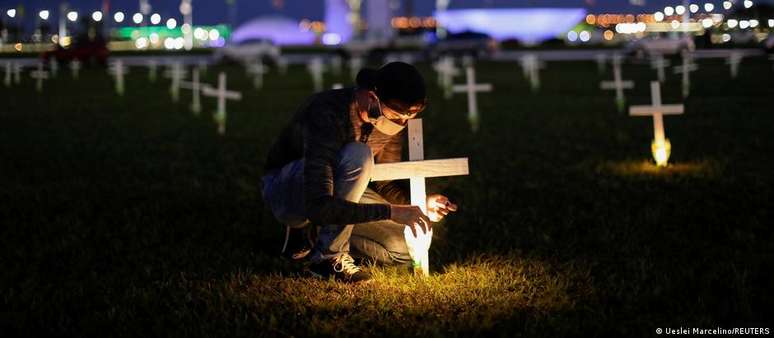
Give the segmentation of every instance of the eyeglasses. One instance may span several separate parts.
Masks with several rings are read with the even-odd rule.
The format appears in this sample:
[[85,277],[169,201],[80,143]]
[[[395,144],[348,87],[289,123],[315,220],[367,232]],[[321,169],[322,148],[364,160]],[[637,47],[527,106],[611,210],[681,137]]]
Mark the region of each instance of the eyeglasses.
[[382,111],[385,117],[392,120],[398,120],[396,119],[405,120],[412,119],[416,117],[420,112],[424,110],[425,104],[411,106],[404,114],[386,104],[382,105],[383,108]]

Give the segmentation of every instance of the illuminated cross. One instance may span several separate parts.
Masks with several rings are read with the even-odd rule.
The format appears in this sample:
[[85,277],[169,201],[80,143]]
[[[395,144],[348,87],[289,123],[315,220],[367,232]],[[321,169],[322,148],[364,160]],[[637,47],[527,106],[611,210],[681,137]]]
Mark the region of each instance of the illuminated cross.
[[226,131],[226,123],[227,119],[226,102],[227,99],[239,101],[243,98],[240,92],[232,91],[227,91],[227,78],[225,72],[220,72],[218,78],[218,87],[214,88],[209,85],[205,84],[202,89],[202,95],[210,97],[217,97],[218,102],[217,105],[217,111],[215,112],[214,119],[218,126],[218,133],[224,135]]
[[178,62],[174,62],[170,67],[172,68],[165,73],[165,77],[170,78],[171,80],[170,91],[172,98],[173,102],[177,102],[179,99],[179,95],[180,83],[186,75],[186,71],[183,67],[182,63]]
[[157,78],[157,72],[158,64],[157,60],[153,59],[147,61],[147,66],[149,71],[148,73],[148,77],[150,82],[155,82]]
[[354,57],[354,56],[350,58],[349,63],[350,74],[353,80],[355,80],[358,73],[363,67],[364,65],[364,61],[362,57]]
[[742,60],[743,60],[744,56],[743,54],[737,51],[732,51],[728,56],[726,62],[730,67],[730,72],[731,78],[736,79],[738,75],[738,71]]
[[262,89],[264,83],[263,78],[264,74],[268,73],[268,71],[261,60],[259,59],[246,67],[247,73],[253,75],[253,84],[256,89]]
[[651,145],[652,154],[658,166],[666,166],[671,152],[671,145],[669,141],[665,136],[663,120],[663,115],[678,115],[683,114],[684,108],[683,104],[662,105],[660,89],[660,83],[652,80],[651,85],[652,106],[631,106],[629,112],[630,116],[653,116],[654,139]]
[[74,79],[78,79],[79,78],[79,74],[81,67],[81,62],[76,59],[75,59],[70,63],[70,67],[72,75],[72,76]]
[[625,105],[624,89],[630,89],[634,88],[634,82],[628,80],[624,81],[622,78],[621,64],[622,58],[618,55],[613,56],[613,69],[614,77],[613,81],[604,81],[600,84],[600,88],[604,90],[616,90],[616,102],[619,112],[622,111]]
[[313,80],[314,87],[314,91],[318,92],[322,91],[323,87],[323,74],[325,71],[325,67],[322,60],[319,58],[313,58],[307,66],[308,71],[310,72]]
[[31,72],[30,75],[31,78],[36,79],[36,89],[38,92],[42,92],[43,88],[43,80],[47,79],[49,78],[49,74],[47,71],[43,70],[43,63],[39,62],[36,70]]
[[538,90],[540,86],[540,82],[539,71],[543,67],[538,57],[534,54],[527,54],[521,58],[521,65],[525,78],[529,79],[531,88],[533,92]]
[[[372,181],[386,181],[404,179],[410,179],[411,204],[420,207],[423,212],[427,214],[425,178],[434,177],[469,175],[468,158],[462,158],[431,160],[424,160],[424,150],[422,124],[422,119],[413,119],[408,121],[409,162],[401,162],[376,164]],[[415,273],[419,267],[425,276],[429,275],[429,257],[428,252],[432,239],[432,231],[425,232],[418,230],[416,238],[408,226],[404,230],[404,236],[415,267]]]
[[59,64],[55,57],[51,57],[49,60],[49,69],[52,77],[56,77],[58,73]]
[[454,85],[452,89],[454,93],[461,92],[467,92],[468,106],[468,118],[474,132],[478,130],[479,122],[479,118],[477,100],[477,92],[489,92],[493,90],[493,86],[489,83],[477,84],[475,78],[475,69],[471,66],[466,66],[466,75],[467,81],[465,85]]
[[200,93],[202,91],[200,81],[200,69],[197,68],[192,71],[192,82],[185,81],[181,81],[180,86],[183,89],[187,89],[192,91],[192,104],[190,108],[195,115],[197,115],[201,112]]
[[682,94],[685,99],[690,93],[690,86],[691,88],[690,79],[690,72],[698,70],[698,66],[695,64],[693,64],[692,57],[688,52],[684,51],[682,54],[683,65],[675,67],[674,73],[678,74],[682,74]]
[[658,81],[661,83],[665,82],[665,68],[669,66],[670,62],[664,58],[662,54],[656,54],[654,58],[651,61],[651,68],[657,70]]
[[434,65],[434,69],[438,72],[438,84],[444,91],[444,98],[449,99],[453,94],[453,77],[459,75],[459,69],[455,66],[453,58],[445,56]]
[[123,95],[125,90],[124,83],[124,75],[128,72],[128,68],[124,65],[122,60],[119,59],[110,64],[110,72],[115,78],[115,85],[116,91],[119,95]]

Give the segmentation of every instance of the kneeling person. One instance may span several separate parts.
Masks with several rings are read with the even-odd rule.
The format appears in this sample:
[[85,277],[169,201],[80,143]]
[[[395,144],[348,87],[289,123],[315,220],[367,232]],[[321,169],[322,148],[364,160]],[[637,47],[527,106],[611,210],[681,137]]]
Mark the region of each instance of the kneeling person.
[[263,179],[263,197],[275,217],[295,232],[307,231],[310,223],[320,227],[311,255],[311,272],[322,277],[334,277],[341,281],[356,282],[370,279],[370,275],[356,265],[351,254],[387,264],[407,264],[411,262],[402,229],[408,224],[414,232],[430,230],[432,222],[440,221],[448,213],[456,210],[456,206],[441,195],[429,195],[427,216],[418,207],[409,205],[408,190],[394,182],[370,182],[375,163],[397,162],[401,160],[403,131],[409,120],[415,118],[426,106],[425,82],[415,67],[405,63],[392,62],[376,70],[363,68],[357,76],[357,87],[326,91],[311,96],[298,110],[270,150]]

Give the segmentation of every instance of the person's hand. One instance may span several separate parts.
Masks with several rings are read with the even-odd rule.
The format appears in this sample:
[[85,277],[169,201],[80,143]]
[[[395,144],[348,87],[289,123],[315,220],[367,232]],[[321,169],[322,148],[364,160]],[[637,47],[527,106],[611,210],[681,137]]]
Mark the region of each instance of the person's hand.
[[442,195],[438,194],[434,194],[427,197],[427,212],[429,219],[433,222],[439,222],[447,215],[451,212],[457,211],[457,205],[450,202],[448,198]]
[[416,238],[418,229],[420,229],[425,233],[432,229],[431,221],[421,210],[418,206],[406,205],[391,205],[391,220],[397,223],[407,225],[411,230]]

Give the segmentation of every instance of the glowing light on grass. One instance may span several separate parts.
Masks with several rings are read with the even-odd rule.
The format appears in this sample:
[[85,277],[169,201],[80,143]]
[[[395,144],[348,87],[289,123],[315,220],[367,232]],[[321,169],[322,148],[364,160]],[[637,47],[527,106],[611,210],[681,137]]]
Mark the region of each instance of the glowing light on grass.
[[661,141],[653,140],[651,146],[652,154],[657,166],[664,167],[668,164],[668,160],[671,154],[671,145],[670,141],[666,138]]

